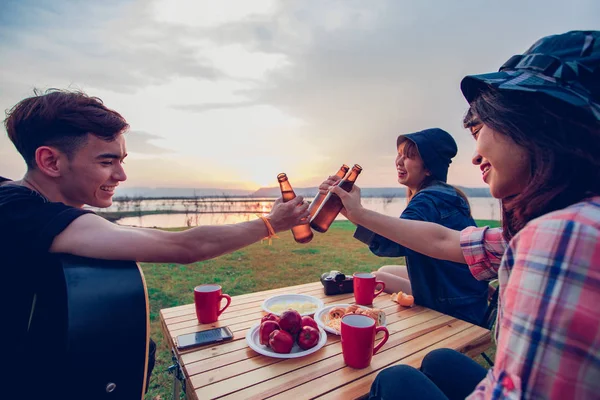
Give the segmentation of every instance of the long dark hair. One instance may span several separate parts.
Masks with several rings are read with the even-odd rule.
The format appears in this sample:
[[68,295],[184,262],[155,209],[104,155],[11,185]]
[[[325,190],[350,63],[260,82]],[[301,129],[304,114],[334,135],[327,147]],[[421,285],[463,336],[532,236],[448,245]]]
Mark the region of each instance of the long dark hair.
[[530,152],[530,180],[522,192],[510,198],[502,199],[502,224],[504,239],[509,240],[530,221],[545,214],[562,209],[591,196],[600,194],[600,122],[577,108],[541,94],[512,91],[501,91],[491,88],[481,93],[470,105],[470,109],[463,122],[466,128],[481,122],[498,133],[505,135]]
[[[416,194],[421,190],[436,183],[439,184],[450,186],[456,191],[458,195],[464,199],[466,203],[470,214],[470,205],[467,197],[465,193],[456,187],[449,185],[445,182],[440,181],[436,179],[431,176],[427,176],[421,183],[417,190],[413,192],[410,188],[407,187],[407,203],[409,203]],[[411,140],[406,140],[403,149],[403,156],[409,159],[413,159],[420,156],[418,149],[415,143]],[[424,164],[425,168],[428,167]]]

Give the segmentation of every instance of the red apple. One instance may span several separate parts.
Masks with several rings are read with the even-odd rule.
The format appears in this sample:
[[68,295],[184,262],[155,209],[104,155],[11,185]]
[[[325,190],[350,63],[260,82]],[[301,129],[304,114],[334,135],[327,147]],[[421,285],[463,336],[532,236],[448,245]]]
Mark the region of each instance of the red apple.
[[318,330],[318,325],[314,319],[312,317],[308,316],[303,316],[301,319],[301,325],[302,327],[306,326],[310,326]]
[[280,353],[290,353],[294,344],[294,340],[291,334],[283,330],[277,330],[272,332],[271,333],[269,339],[269,345],[275,352]]
[[274,321],[278,323],[279,323],[280,319],[279,316],[276,315],[271,313],[269,313],[261,318],[261,323],[267,321]]
[[310,326],[305,326],[300,329],[298,340],[298,344],[301,349],[307,350],[313,347],[318,343],[320,338],[320,334],[319,330],[314,328]]
[[286,331],[294,335],[300,331],[301,327],[301,323],[302,317],[297,311],[293,310],[288,310],[283,312],[280,318],[279,324],[282,330]]
[[270,335],[273,331],[280,330],[280,327],[278,323],[274,321],[267,320],[261,323],[259,330],[259,340],[261,345],[269,346],[269,341]]

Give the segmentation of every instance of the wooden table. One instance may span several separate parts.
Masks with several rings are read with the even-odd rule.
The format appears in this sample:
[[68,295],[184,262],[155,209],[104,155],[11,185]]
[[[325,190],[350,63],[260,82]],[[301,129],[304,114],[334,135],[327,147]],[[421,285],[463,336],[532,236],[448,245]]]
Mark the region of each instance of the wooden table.
[[[264,314],[261,308],[262,301],[273,295],[287,293],[308,294],[320,298],[325,304],[354,303],[353,293],[326,297],[320,282],[299,285],[232,297],[231,305],[214,324],[198,325],[193,304],[160,310],[160,317],[164,335],[178,360],[185,378],[187,398],[192,399],[225,398],[230,399],[262,399],[267,397],[286,400],[307,398],[334,399],[359,398],[367,394],[376,375],[383,368],[397,364],[406,364],[418,367],[425,355],[433,349],[445,347],[455,349],[473,357],[489,348],[491,336],[488,330],[421,306],[406,308],[392,302],[389,295],[384,293],[375,299],[374,306],[385,311],[390,338],[373,358],[371,365],[365,369],[355,370],[344,364],[339,336],[330,333],[325,346],[313,354],[298,359],[279,359],[260,355],[248,347],[245,337],[247,332]],[[182,352],[176,350],[175,339],[178,335],[204,330],[216,326],[229,326],[234,334],[234,340],[222,344],[206,346]]]

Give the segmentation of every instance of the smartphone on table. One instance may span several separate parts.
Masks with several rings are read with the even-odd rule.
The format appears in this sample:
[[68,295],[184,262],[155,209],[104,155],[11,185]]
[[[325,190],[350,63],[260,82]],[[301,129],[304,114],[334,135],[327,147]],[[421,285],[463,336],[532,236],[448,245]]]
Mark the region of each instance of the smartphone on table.
[[229,327],[218,327],[220,328],[215,328],[198,332],[187,334],[177,336],[177,348],[181,350],[225,341],[233,339],[233,334]]

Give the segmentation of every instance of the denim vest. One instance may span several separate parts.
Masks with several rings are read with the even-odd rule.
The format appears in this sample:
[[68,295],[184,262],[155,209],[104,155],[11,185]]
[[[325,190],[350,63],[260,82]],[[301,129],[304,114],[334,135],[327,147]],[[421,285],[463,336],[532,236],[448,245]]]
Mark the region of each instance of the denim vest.
[[[475,280],[467,265],[459,263],[432,258],[404,247],[359,225],[353,237],[368,245],[371,252],[380,257],[405,257],[415,303],[481,326],[487,307],[488,282]],[[418,192],[412,199],[400,217],[402,219],[426,221],[440,224],[454,230],[461,230],[467,227],[476,225],[470,214],[468,205],[452,186],[442,183],[437,183]]]

